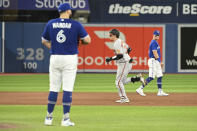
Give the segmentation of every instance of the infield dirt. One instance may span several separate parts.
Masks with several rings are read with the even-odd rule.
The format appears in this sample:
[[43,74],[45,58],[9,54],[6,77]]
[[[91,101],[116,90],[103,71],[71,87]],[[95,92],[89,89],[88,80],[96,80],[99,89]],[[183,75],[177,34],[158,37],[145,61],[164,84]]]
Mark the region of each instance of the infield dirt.
[[[119,103],[115,103],[115,100],[118,100],[119,98],[117,93],[84,93],[74,92],[73,95],[73,100],[72,105],[116,105],[137,106],[197,106],[197,93],[172,93],[171,92],[169,96],[157,96],[156,93],[147,93],[147,96],[143,97],[136,93],[126,93],[129,98],[131,102],[129,103],[122,103],[124,104]],[[48,93],[46,92],[0,92],[0,105],[46,105],[48,100]],[[62,93],[59,93],[57,105],[62,103]]]

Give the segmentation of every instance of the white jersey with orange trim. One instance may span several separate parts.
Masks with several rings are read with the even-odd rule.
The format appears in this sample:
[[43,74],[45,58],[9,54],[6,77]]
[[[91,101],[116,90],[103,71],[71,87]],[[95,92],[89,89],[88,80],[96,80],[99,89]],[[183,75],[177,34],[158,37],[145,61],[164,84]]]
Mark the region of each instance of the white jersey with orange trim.
[[115,83],[118,90],[119,95],[122,99],[122,97],[127,98],[126,92],[124,86],[124,84],[126,84],[130,82],[131,82],[131,78],[127,78],[127,76],[130,71],[132,67],[132,63],[129,62],[130,58],[131,59],[127,52],[127,50],[129,47],[125,42],[120,39],[117,39],[114,43],[114,50],[116,55],[119,54],[123,54],[123,58],[122,58],[118,60],[117,61],[117,70],[116,79]]
[[120,39],[117,39],[114,43],[114,50],[116,55],[119,54],[123,54],[123,58],[119,60],[117,60],[118,64],[120,62],[123,63],[121,62],[126,62],[130,60],[131,59],[127,52],[127,50],[129,47],[125,42]]

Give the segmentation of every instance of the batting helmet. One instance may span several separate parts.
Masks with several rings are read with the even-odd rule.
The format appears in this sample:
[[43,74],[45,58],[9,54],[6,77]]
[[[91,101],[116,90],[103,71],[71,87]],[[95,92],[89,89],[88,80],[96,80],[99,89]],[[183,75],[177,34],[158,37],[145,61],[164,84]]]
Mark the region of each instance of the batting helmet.
[[112,29],[109,33],[116,36],[118,39],[120,35],[120,32],[116,29]]

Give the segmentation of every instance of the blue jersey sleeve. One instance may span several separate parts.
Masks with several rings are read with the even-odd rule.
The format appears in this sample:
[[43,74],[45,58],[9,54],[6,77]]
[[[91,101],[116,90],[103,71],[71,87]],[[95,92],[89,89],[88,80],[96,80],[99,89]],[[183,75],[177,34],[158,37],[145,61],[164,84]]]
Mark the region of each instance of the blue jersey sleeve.
[[82,39],[88,35],[88,34],[83,26],[79,23],[79,28],[80,26],[79,31],[79,37]]
[[46,25],[44,31],[42,35],[42,39],[43,38],[46,40],[50,41],[51,40],[50,37],[49,32],[50,28],[49,30],[50,26],[49,27],[50,23],[46,23],[48,24]]

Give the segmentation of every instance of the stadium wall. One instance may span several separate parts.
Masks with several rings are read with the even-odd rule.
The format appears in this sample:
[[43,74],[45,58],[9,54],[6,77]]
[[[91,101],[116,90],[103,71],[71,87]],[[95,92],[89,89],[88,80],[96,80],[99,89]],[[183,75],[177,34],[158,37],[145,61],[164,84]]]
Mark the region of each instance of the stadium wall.
[[[121,31],[123,39],[130,44],[133,49],[130,56],[134,56],[134,61],[133,72],[147,72],[147,61],[148,47],[149,43],[152,38],[152,31],[156,29],[161,30],[162,36],[159,43],[162,44],[161,49],[162,47],[163,60],[165,64],[165,73],[174,73],[183,72],[178,70],[178,66],[180,66],[178,60],[181,56],[181,53],[178,53],[181,48],[177,46],[180,44],[180,40],[183,36],[179,37],[180,31],[178,24],[126,24],[122,25],[112,24],[88,24],[84,26],[90,34],[92,38],[93,42],[87,46],[83,46],[79,47],[80,54],[79,55],[79,72],[116,72],[116,67],[114,62],[110,65],[106,65],[105,61],[105,57],[113,55],[113,51],[109,50],[110,46],[110,41],[106,38],[108,38],[108,31],[113,28],[117,28]],[[44,29],[45,23],[19,23],[11,22],[13,23],[6,22],[5,25],[5,72],[13,72],[17,73],[22,72],[48,72],[49,58],[49,50],[41,44],[41,37],[43,29]],[[194,52],[194,48],[192,45],[191,49],[186,52]],[[191,34],[183,34],[185,38],[191,36]],[[189,72],[194,72],[197,70],[195,68]],[[185,69],[184,72],[188,72]],[[194,26],[190,24],[186,24],[189,25]],[[195,34],[195,32],[192,33]]]
[[165,55],[166,59],[165,63],[166,61],[165,68],[167,73],[177,73],[178,70],[177,69],[178,64],[177,60],[178,56],[178,47],[177,49],[178,43],[178,35],[177,24],[166,24],[166,39],[165,37],[166,41],[166,51]]

